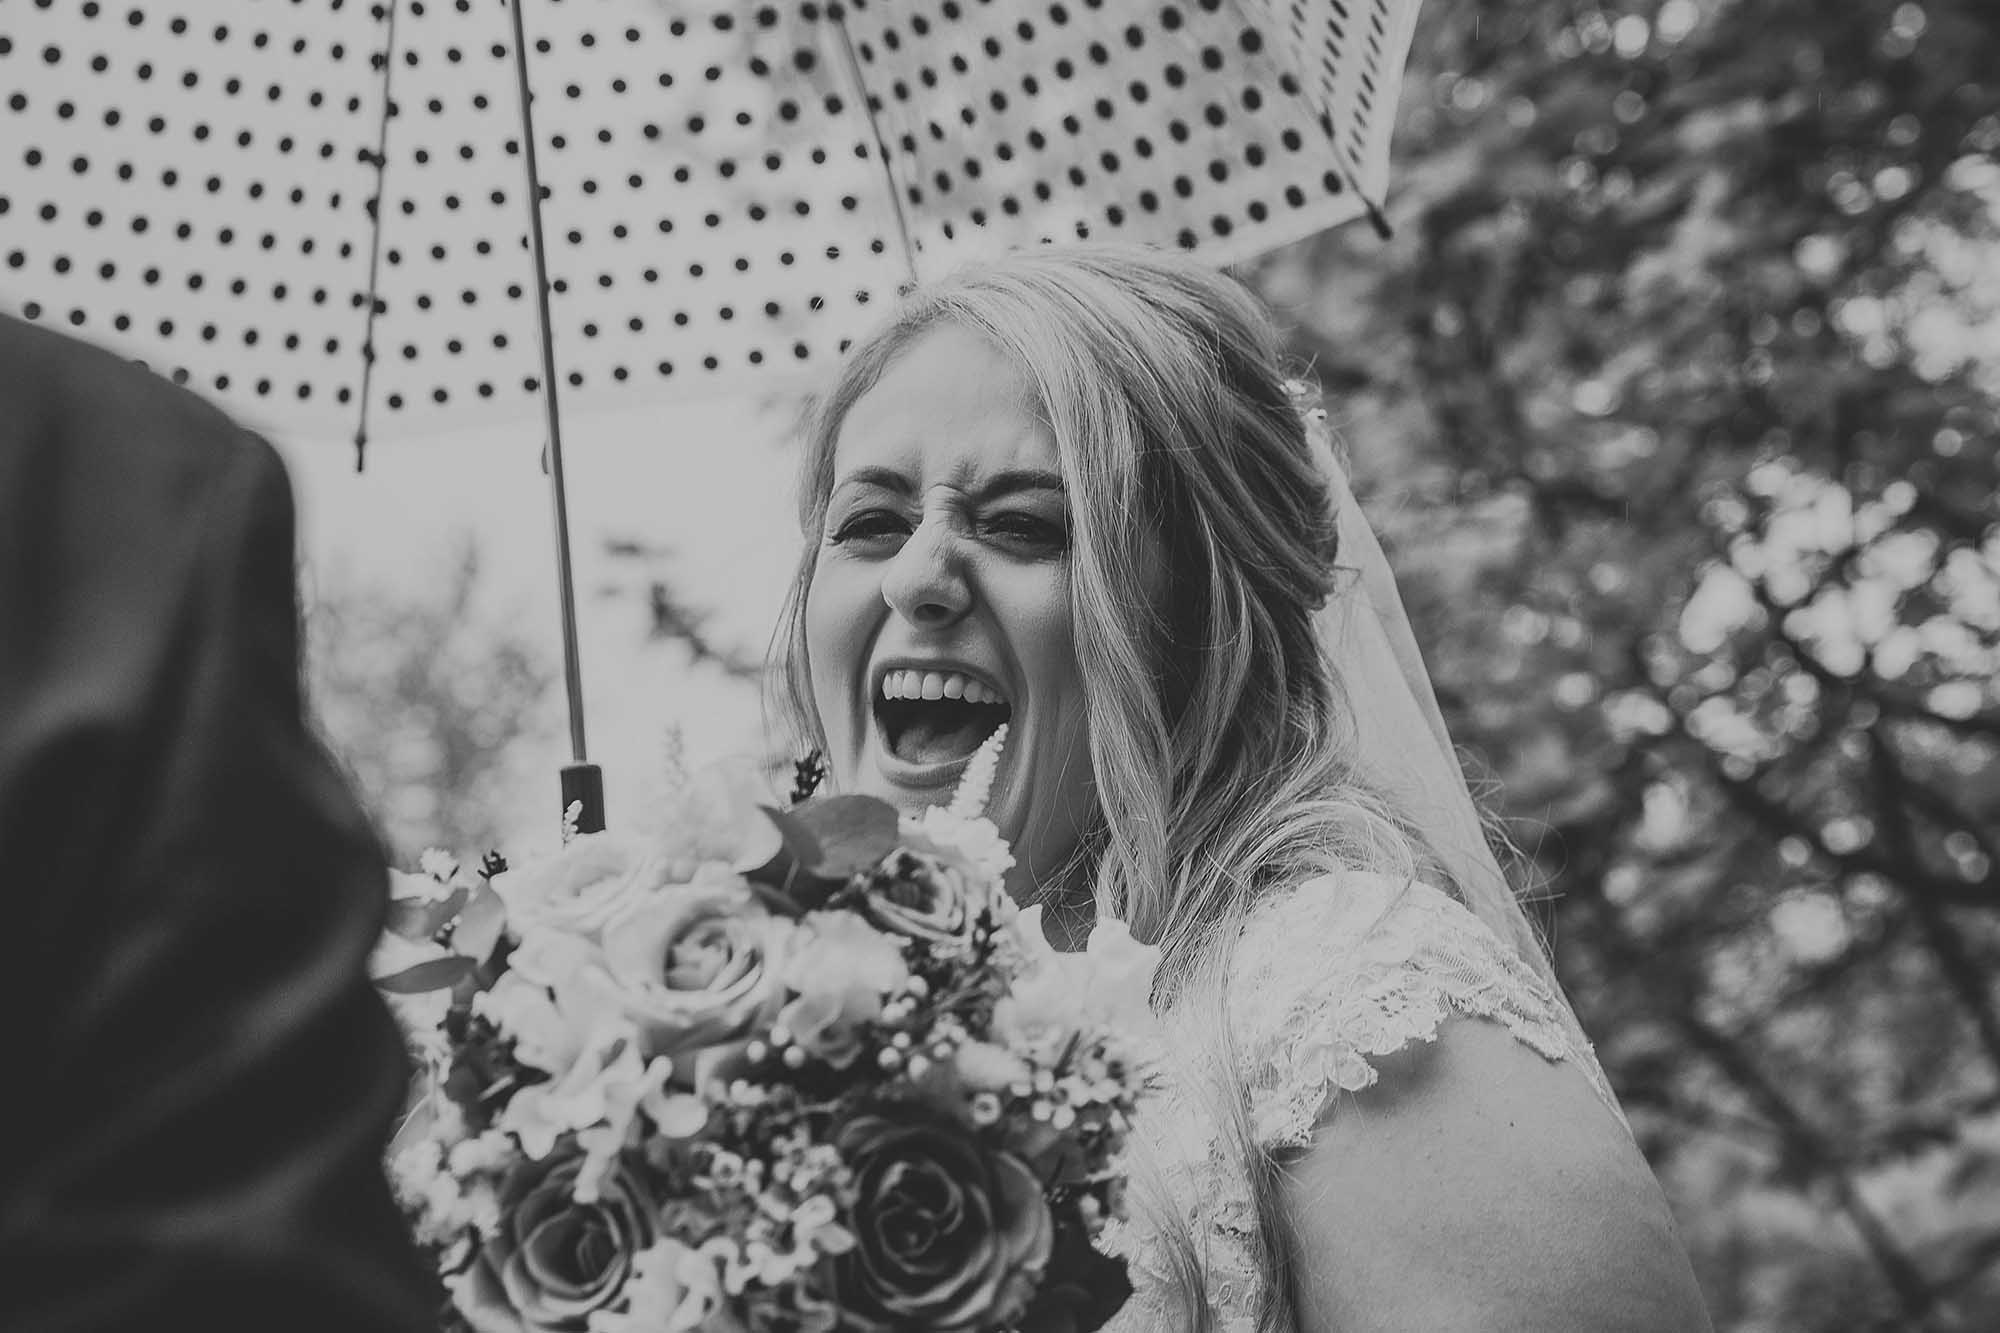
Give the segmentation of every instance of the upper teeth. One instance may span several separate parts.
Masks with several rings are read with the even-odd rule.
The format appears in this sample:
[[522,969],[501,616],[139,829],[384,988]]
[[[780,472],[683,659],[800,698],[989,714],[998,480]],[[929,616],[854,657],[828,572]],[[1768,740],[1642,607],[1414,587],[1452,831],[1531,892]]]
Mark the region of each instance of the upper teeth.
[[892,670],[882,680],[882,696],[887,699],[951,699],[969,702],[998,704],[1006,702],[998,692],[972,677],[956,672],[927,672],[912,670]]

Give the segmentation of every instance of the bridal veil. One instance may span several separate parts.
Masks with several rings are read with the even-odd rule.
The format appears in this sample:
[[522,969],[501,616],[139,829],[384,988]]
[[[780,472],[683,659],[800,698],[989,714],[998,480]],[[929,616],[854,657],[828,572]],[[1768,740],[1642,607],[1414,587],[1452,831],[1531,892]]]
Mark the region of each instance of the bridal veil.
[[[1320,407],[1305,410],[1307,432],[1329,483],[1338,518],[1338,561],[1343,578],[1316,619],[1319,638],[1348,703],[1357,736],[1358,768],[1410,819],[1440,857],[1470,909],[1501,938],[1512,944],[1546,981],[1554,980],[1538,935],[1515,896],[1487,840],[1486,831],[1446,726],[1386,555],[1356,499]],[[1310,398],[1308,386],[1294,382],[1290,387],[1300,401]]]

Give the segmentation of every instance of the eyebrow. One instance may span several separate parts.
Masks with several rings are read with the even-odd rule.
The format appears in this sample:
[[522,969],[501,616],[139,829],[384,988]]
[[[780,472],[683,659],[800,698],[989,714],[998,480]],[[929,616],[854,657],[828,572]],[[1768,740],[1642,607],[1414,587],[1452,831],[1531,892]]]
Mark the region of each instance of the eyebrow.
[[[994,474],[970,494],[972,499],[983,502],[1000,496],[1027,491],[1047,491],[1063,493],[1066,489],[1058,473],[1040,469],[1008,469]],[[856,485],[874,486],[905,497],[915,490],[908,477],[895,469],[878,466],[860,467],[838,480],[834,492]]]

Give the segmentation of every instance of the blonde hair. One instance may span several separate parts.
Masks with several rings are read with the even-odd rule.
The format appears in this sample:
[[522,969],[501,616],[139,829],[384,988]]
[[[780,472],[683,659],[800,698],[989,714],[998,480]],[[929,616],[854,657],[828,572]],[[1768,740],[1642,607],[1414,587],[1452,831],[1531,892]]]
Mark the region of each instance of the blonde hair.
[[[1023,369],[1051,429],[1071,509],[1070,592],[1101,818],[1078,855],[1101,914],[1116,916],[1165,949],[1161,1003],[1200,996],[1220,1059],[1218,1122],[1244,1160],[1257,1207],[1270,1296],[1266,1327],[1289,1327],[1291,1244],[1276,1200],[1281,1166],[1255,1145],[1243,1086],[1228,1056],[1220,979],[1242,917],[1263,893],[1354,867],[1458,889],[1442,859],[1357,773],[1350,713],[1315,633],[1314,614],[1336,587],[1337,526],[1328,484],[1284,368],[1281,341],[1261,303],[1234,280],[1179,257],[1129,247],[1077,246],[1033,249],[963,271],[911,295],[889,323],[855,348],[807,425],[798,503],[807,543],[777,637],[779,703],[806,745],[824,744],[812,702],[804,610],[832,480],[834,447],[847,412],[901,353],[932,328],[952,324],[982,335]],[[1190,1298],[1203,1290],[1197,1239],[1168,1224]],[[1206,1324],[1206,1300],[1184,1302],[1195,1327]],[[1166,596],[1144,595],[1164,559]]]

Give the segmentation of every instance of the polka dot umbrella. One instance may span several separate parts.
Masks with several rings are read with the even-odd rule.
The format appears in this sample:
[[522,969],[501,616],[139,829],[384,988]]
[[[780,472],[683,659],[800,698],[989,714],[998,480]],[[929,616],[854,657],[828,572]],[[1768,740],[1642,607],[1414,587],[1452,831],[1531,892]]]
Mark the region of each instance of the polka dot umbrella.
[[764,390],[809,381],[908,283],[981,253],[1058,237],[1124,238],[1185,247],[1223,264],[1368,213],[1380,221],[1394,100],[1418,0],[844,0],[520,0],[237,0],[0,0],[0,307],[98,340],[209,394],[255,425],[357,440],[544,412],[551,436],[575,751],[583,759],[562,500],[558,401],[616,407],[745,382]]

